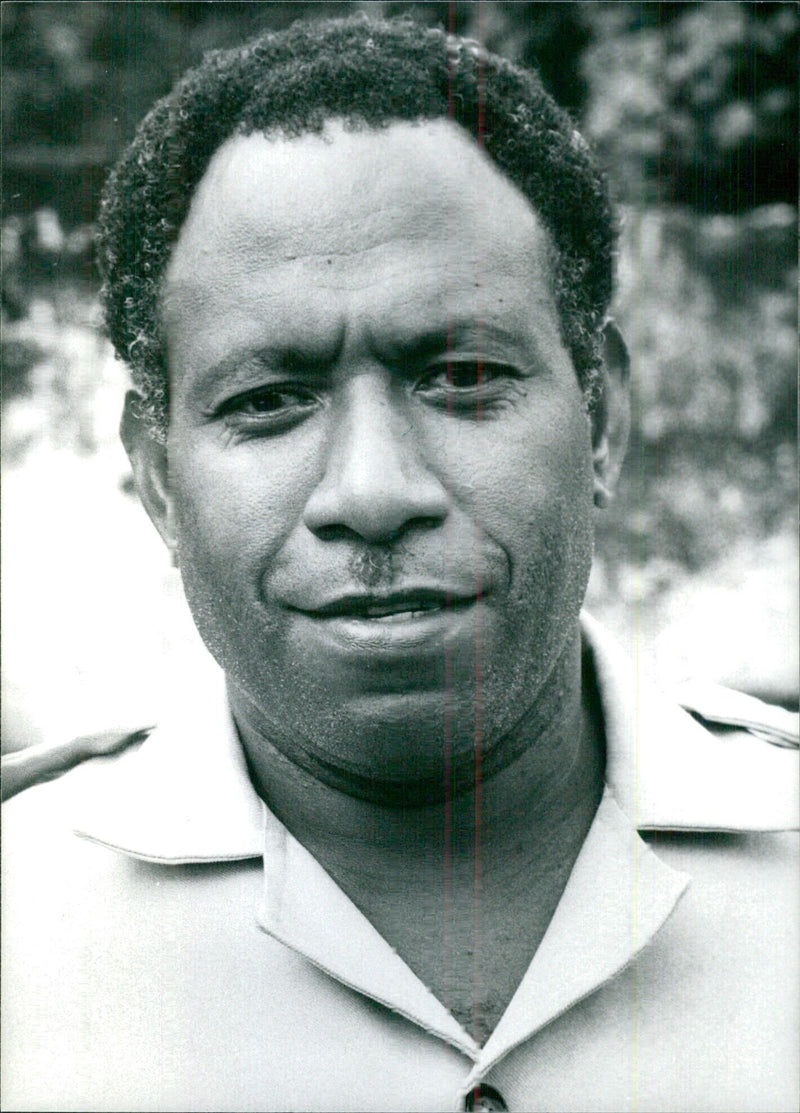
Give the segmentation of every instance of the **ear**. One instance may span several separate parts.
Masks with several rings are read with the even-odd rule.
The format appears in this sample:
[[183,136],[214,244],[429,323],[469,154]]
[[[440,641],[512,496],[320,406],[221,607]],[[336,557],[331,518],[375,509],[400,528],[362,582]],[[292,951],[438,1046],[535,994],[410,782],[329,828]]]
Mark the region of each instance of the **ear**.
[[140,498],[150,518],[170,552],[172,563],[176,564],[177,545],[174,528],[174,518],[169,483],[167,447],[154,436],[152,429],[142,417],[139,406],[142,398],[134,391],[127,391],[120,427],[120,436],[131,465],[135,485]]
[[615,323],[609,319],[604,326],[603,335],[601,393],[591,415],[595,506],[606,507],[613,496],[627,446],[630,427],[630,368],[628,352],[623,338]]

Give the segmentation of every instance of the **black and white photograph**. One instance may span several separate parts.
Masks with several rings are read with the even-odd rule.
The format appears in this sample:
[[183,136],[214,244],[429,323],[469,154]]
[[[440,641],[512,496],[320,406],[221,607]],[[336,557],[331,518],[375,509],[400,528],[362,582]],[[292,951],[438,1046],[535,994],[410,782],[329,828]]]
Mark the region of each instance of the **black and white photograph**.
[[800,1108],[800,770],[798,766],[798,6],[795,2],[578,0],[571,2],[217,2],[4,0],[2,7],[2,1110],[56,1113],[446,1113],[789,1113]]

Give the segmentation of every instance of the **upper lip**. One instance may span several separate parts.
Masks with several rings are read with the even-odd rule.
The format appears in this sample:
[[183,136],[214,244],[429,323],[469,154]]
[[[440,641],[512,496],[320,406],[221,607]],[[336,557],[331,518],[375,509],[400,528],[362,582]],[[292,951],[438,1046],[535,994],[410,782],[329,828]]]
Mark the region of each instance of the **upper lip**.
[[315,617],[369,617],[421,610],[462,606],[473,601],[476,597],[474,593],[430,588],[410,588],[389,593],[353,593],[340,596],[313,607],[295,608]]

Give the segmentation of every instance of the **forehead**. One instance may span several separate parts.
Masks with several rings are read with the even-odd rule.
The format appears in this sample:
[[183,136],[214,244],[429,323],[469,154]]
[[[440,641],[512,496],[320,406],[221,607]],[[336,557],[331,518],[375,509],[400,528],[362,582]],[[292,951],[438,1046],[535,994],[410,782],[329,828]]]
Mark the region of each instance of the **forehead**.
[[536,304],[553,316],[548,237],[525,197],[458,126],[446,120],[355,130],[336,120],[328,123],[323,133],[295,137],[235,136],[218,149],[196,191],[168,268],[162,295],[162,313],[170,349],[179,341],[201,343],[196,326],[201,325],[205,347],[226,344],[223,335],[211,336],[202,323],[221,318],[241,332],[248,320],[269,316],[272,327],[323,327],[325,317],[355,314],[380,332],[386,322],[377,319],[384,310],[395,329],[418,328],[422,316],[502,313],[528,316]]

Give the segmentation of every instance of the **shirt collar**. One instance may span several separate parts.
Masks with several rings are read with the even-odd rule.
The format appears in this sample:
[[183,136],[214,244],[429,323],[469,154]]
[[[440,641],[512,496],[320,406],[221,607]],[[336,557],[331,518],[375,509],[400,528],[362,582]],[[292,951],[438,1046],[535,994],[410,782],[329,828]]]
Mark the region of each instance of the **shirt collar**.
[[[715,737],[672,701],[639,678],[610,636],[585,613],[582,617],[583,634],[592,652],[605,725],[607,759],[606,784],[630,822],[638,829],[743,831],[784,829],[797,824],[796,781],[787,768],[786,752],[745,735]],[[223,675],[210,660],[192,672],[191,684],[177,695],[173,711],[140,747],[122,754],[104,778],[102,795],[88,793],[80,808],[82,819],[76,833],[133,856],[153,861],[181,863],[235,860],[263,856],[263,807],[250,781],[240,743],[228,709]]]
[[263,901],[257,917],[263,930],[295,950],[336,979],[387,1006],[465,1053],[475,1065],[465,1085],[465,1093],[513,1048],[619,972],[650,941],[669,916],[689,883],[688,876],[662,863],[637,835],[607,787],[588,835],[580,851],[554,915],[522,981],[494,1032],[482,1048],[413,972],[308,851],[267,810]]

